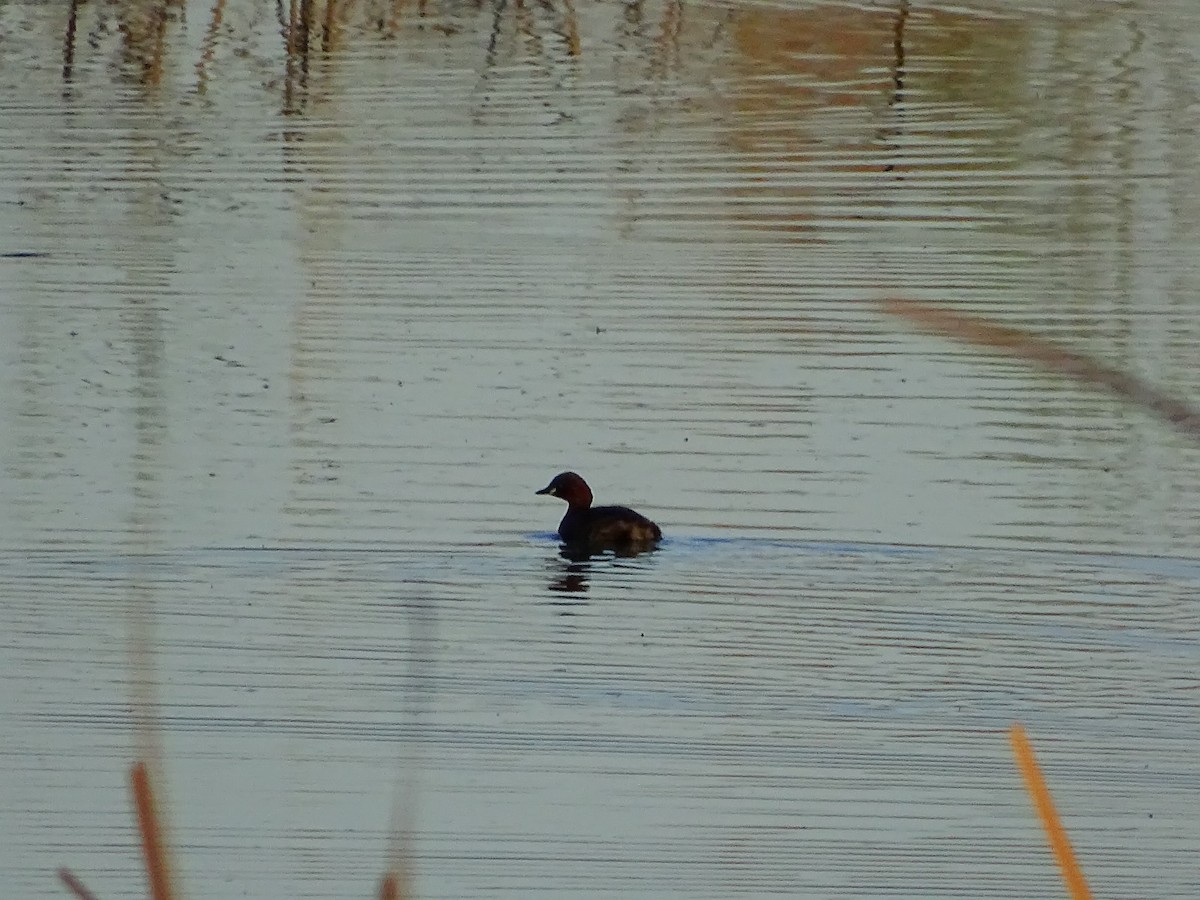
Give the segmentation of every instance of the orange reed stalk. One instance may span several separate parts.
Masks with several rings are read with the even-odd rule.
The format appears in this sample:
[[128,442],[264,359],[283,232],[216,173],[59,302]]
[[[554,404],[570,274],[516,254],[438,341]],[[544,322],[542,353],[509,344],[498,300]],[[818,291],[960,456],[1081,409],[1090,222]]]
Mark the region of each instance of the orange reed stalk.
[[1010,739],[1015,757],[1024,779],[1026,787],[1035,807],[1069,893],[1074,900],[1091,900],[1091,894],[1082,871],[1078,864],[1066,832],[1059,818],[1052,799],[1023,728],[1019,723],[1014,723],[1010,730]]
[[80,900],[97,900],[96,896],[89,891],[76,876],[67,869],[63,868],[58,871],[58,876],[61,882]]
[[905,299],[889,298],[880,303],[881,309],[923,328],[964,342],[997,350],[1009,355],[1108,389],[1119,396],[1154,412],[1186,436],[1200,444],[1200,410],[1125,372],[1014,327],[1000,325],[978,316],[968,316],[940,307]]
[[151,900],[171,900],[173,895],[166,850],[147,766],[144,762],[139,761],[132,766],[130,772],[131,783],[142,841],[143,853],[149,881]]
[[381,881],[379,891],[379,900],[404,900],[405,895],[401,887],[402,879],[400,873],[393,871],[387,871]]

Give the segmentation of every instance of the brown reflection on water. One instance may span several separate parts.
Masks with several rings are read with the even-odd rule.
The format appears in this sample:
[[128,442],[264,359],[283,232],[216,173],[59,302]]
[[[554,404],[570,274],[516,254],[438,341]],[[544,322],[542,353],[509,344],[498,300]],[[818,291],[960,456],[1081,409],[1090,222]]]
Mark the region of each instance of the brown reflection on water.
[[82,0],[70,0],[63,44],[63,60],[62,77],[64,82],[70,82],[73,72],[77,36],[79,7]]
[[729,26],[738,53],[730,60],[743,78],[771,78],[764,90],[746,98],[744,107],[757,113],[783,108],[798,110],[814,106],[858,106],[878,100],[884,88],[891,86],[895,47],[889,39],[894,33],[895,15],[903,15],[901,4],[894,14],[885,9],[867,10],[831,5],[799,10],[741,9]]
[[[994,173],[997,159],[1011,156],[1004,132],[990,120],[1014,112],[1028,27],[1017,18],[999,18],[935,9],[913,14],[908,3],[898,1],[891,9],[865,10],[830,5],[801,10],[742,9],[730,23],[737,55],[728,58],[738,89],[736,127],[725,132],[749,181],[732,190],[745,227],[792,234],[812,232],[813,218],[830,205],[829,188],[868,199],[864,209],[846,211],[861,220],[883,220],[902,211],[907,195],[887,193],[895,183],[918,174],[939,179],[952,172]],[[944,209],[942,221],[969,218]],[[889,175],[884,180],[862,180],[872,173]],[[929,111],[945,106],[945,120]]]

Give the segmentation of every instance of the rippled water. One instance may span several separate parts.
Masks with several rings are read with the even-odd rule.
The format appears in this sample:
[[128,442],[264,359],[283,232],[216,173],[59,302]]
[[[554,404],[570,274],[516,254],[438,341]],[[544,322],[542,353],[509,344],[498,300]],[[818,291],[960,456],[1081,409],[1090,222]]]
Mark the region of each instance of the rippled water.
[[[103,898],[144,892],[124,777],[139,748],[137,641],[151,640],[172,832],[190,897],[372,895],[398,797],[419,896],[1028,897],[1063,893],[1008,749],[1006,727],[1025,721],[1097,895],[1195,897],[1200,758],[1197,447],[1145,411],[1089,385],[914,330],[880,311],[881,298],[904,295],[1019,326],[1117,366],[1183,398],[1200,397],[1197,118],[1200,12],[1185,2],[1109,4],[425,4],[364,3],[314,8],[306,43],[282,6],[121,4],[0,6],[0,597],[4,601],[0,869],[15,896],[63,896],[53,871],[68,864]],[[562,504],[532,493],[564,467],[585,473],[601,502],[630,503],[663,525],[665,546],[635,559],[562,560],[553,535]]]

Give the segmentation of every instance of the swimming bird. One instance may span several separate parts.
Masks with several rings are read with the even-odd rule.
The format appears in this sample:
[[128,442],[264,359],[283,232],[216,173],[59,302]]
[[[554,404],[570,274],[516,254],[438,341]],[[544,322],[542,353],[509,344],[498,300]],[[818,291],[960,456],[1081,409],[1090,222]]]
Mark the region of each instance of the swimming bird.
[[624,506],[592,506],[593,495],[585,480],[575,472],[562,472],[535,494],[555,496],[567,502],[568,508],[558,528],[558,534],[569,549],[586,551],[590,553],[612,550],[621,554],[632,554],[653,548],[662,539],[662,532],[656,524],[644,516]]

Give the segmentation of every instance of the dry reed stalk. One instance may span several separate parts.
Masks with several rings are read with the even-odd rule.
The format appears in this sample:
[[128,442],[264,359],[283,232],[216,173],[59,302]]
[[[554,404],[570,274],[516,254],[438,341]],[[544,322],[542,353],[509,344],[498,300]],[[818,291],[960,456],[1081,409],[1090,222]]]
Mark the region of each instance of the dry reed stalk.
[[1015,757],[1029,793],[1039,817],[1067,888],[1073,900],[1091,900],[1091,894],[1081,869],[1078,864],[1067,834],[1059,818],[1052,799],[1023,728],[1018,722],[1010,728],[1010,739]]
[[139,761],[132,766],[130,772],[131,783],[142,841],[143,854],[149,881],[151,900],[171,900],[173,893],[165,843],[163,837],[148,768],[144,762]]
[[379,891],[379,900],[403,900],[408,894],[402,887],[404,881],[402,873],[395,871],[387,871],[381,881]]
[[76,876],[67,869],[63,868],[58,871],[58,876],[61,882],[80,900],[97,900],[96,896],[89,891]]
[[1200,443],[1200,410],[1125,372],[1014,327],[1001,325],[976,316],[968,316],[939,307],[906,299],[890,298],[879,303],[883,310],[928,330],[968,343],[993,349],[1095,385],[1104,387],[1135,404],[1152,411],[1193,441]]

